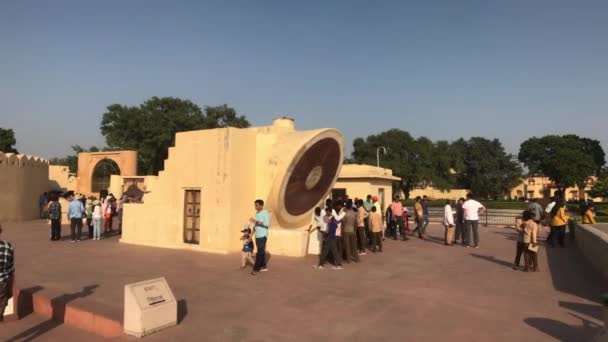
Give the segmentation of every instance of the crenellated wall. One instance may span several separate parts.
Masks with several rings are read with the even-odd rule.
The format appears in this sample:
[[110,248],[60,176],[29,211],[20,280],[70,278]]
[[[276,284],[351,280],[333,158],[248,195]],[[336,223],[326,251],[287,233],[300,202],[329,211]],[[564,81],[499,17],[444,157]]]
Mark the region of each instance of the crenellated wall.
[[39,198],[42,193],[48,190],[49,178],[49,165],[48,160],[42,158],[18,154],[0,152],[0,222],[13,221],[19,221],[35,219],[39,217]]

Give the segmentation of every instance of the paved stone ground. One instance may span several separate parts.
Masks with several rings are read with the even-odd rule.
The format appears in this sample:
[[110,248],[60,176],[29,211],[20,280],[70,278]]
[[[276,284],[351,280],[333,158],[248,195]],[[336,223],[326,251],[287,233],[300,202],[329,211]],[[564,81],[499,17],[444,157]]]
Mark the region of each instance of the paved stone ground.
[[[269,262],[270,271],[255,277],[239,268],[239,255],[223,256],[119,244],[116,237],[100,241],[84,241],[77,243],[48,241],[48,226],[37,221],[17,224],[6,224],[4,238],[13,241],[17,251],[18,282],[22,288],[40,287],[40,293],[50,298],[80,291],[83,287],[97,285],[93,294],[73,301],[73,305],[91,308],[121,320],[124,284],[165,275],[182,307],[181,323],[178,327],[147,337],[145,341],[328,341],[511,341],[585,341],[597,333],[601,320],[600,294],[608,289],[606,280],[599,278],[573,249],[541,249],[540,256],[541,273],[526,273],[510,269],[515,247],[513,231],[502,227],[481,227],[481,249],[444,246],[440,241],[442,227],[432,225],[427,229],[431,239],[405,242],[387,241],[384,253],[364,255],[362,264],[348,265],[341,271],[311,269],[317,260],[314,256],[297,259],[275,256]],[[22,341],[24,336],[38,332],[37,341],[96,341],[101,339],[66,326],[54,324],[32,314],[24,320],[0,325],[0,339]],[[115,340],[135,340],[124,336]]]
[[592,226],[596,228],[597,228],[602,231],[608,234],[608,223],[600,223]]

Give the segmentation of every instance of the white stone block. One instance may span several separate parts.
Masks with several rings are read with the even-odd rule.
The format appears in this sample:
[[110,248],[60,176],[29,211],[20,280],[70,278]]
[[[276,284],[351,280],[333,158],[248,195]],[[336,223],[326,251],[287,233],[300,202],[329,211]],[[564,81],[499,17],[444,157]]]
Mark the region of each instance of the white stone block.
[[125,284],[124,315],[124,330],[125,334],[133,336],[140,337],[177,325],[177,303],[173,294],[165,278],[163,277],[126,285]]

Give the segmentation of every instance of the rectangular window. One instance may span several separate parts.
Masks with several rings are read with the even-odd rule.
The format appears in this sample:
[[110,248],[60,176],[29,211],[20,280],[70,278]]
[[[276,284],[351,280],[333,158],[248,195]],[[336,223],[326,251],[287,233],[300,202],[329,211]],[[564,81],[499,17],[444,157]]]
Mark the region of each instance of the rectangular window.
[[185,190],[184,209],[184,243],[198,245],[200,240],[200,217],[201,195],[201,190]]

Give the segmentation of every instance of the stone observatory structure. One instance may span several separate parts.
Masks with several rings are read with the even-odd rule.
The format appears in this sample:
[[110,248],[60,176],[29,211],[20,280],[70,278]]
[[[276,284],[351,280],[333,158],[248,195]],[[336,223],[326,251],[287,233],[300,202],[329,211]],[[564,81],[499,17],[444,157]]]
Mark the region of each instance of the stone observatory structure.
[[265,201],[265,207],[271,214],[271,224],[267,249],[273,254],[293,256],[305,256],[309,234],[303,230],[310,224],[313,210],[327,197],[337,179],[344,157],[343,135],[337,129],[322,129],[296,132],[292,118],[275,119],[272,126],[248,128],[227,128],[182,132],[176,134],[175,146],[170,148],[164,168],[144,198],[144,204],[125,204],[123,220],[123,232],[121,242],[143,245],[173,248],[187,248],[201,251],[226,253],[241,251],[240,232],[254,214],[254,200],[259,198]]

